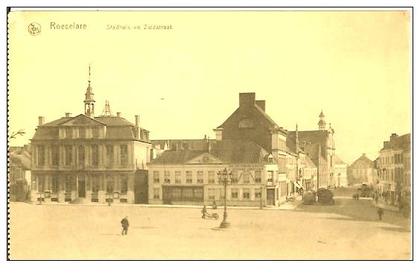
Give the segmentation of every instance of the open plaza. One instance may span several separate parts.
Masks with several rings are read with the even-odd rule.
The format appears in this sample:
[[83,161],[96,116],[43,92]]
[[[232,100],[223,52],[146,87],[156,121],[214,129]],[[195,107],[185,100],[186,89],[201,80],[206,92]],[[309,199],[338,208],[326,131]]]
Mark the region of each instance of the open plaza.
[[[96,205],[44,204],[10,203],[10,259],[124,259],[148,260],[155,259],[268,259],[272,260],[311,259],[338,259],[342,260],[359,259],[402,260],[411,258],[411,232],[409,219],[403,217],[397,212],[385,210],[382,222],[378,220],[376,208],[370,199],[353,200],[348,196],[336,196],[336,204],[331,206],[313,205],[303,205],[299,202],[290,203],[290,207],[276,208],[228,208],[228,220],[231,226],[226,229],[219,229],[220,220],[202,219],[200,207],[170,207],[147,205]],[[127,235],[122,236],[120,220],[127,215],[130,225]],[[222,218],[223,209],[219,208],[208,212],[217,212]]]

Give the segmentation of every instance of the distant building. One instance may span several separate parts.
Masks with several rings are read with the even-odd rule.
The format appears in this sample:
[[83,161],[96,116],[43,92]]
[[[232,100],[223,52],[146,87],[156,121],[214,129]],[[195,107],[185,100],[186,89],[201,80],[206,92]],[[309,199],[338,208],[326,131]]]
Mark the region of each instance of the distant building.
[[362,184],[366,184],[370,186],[375,186],[377,178],[377,173],[375,167],[374,162],[368,158],[365,154],[363,154],[351,164],[348,169],[349,185]]
[[[69,112],[63,117],[50,122],[46,123],[44,117],[39,117],[39,124],[31,141],[32,151],[32,185],[30,197],[32,201],[42,200],[46,202],[122,202],[133,203],[137,200],[148,200],[143,198],[135,198],[135,192],[136,178],[146,180],[147,177],[136,177],[137,172],[141,174],[150,160],[151,148],[148,131],[140,127],[140,118],[136,115],[134,124],[122,117],[120,113],[112,116],[108,102],[102,116],[95,116],[95,102],[90,80],[90,67],[89,69],[89,81],[84,100],[84,113],[73,117]],[[147,197],[147,189],[141,194]]]
[[348,187],[348,174],[347,176],[348,165],[343,161],[336,155],[335,154],[334,173],[335,180],[334,180],[336,188],[337,187]]
[[317,185],[315,189],[322,187],[331,187],[336,185],[336,178],[334,169],[335,165],[335,153],[334,130],[332,129],[330,124],[327,130],[324,112],[323,114],[322,110],[319,116],[318,130],[300,131],[289,131],[287,134],[287,141],[288,147],[294,147],[293,143],[298,143],[300,149],[312,162],[317,168]]
[[377,163],[379,178],[379,185],[378,187],[379,191],[383,193],[388,203],[396,205],[399,203],[402,198],[409,199],[411,195],[411,135],[407,134],[400,136],[394,133],[390,137],[389,141],[384,141],[383,147],[380,151],[379,157]]
[[22,147],[9,147],[9,171],[8,175],[10,192],[9,191],[11,201],[24,201],[28,199],[28,191],[30,190],[31,182],[31,151],[29,144]]

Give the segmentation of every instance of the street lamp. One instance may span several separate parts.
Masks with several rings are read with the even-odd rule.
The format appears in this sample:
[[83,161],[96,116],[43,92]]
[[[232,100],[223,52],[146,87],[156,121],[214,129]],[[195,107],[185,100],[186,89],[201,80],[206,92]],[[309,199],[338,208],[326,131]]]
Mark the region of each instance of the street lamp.
[[226,228],[230,226],[230,225],[227,221],[227,185],[229,180],[232,176],[232,173],[225,168],[221,171],[218,171],[217,173],[219,180],[220,183],[221,181],[224,185],[224,207],[223,220],[220,225],[220,228]]

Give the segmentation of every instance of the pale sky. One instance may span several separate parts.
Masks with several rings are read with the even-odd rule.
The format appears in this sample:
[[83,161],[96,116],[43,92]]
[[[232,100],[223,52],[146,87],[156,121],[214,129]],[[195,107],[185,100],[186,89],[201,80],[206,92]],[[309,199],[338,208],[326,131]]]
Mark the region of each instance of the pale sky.
[[[92,85],[96,101],[96,116],[102,112],[105,100],[109,100],[114,114],[119,110],[124,117],[133,122],[135,113],[140,115],[142,126],[150,131],[151,139],[202,138],[205,134],[214,137],[212,130],[223,122],[238,106],[238,93],[243,92],[255,92],[258,99],[266,99],[266,112],[281,126],[292,131],[299,123],[299,130],[317,130],[318,115],[322,109],[335,130],[336,153],[349,164],[364,152],[372,159],[376,158],[384,140],[392,133],[404,134],[411,131],[411,44],[410,13],[406,11],[335,11],[287,12],[283,11],[211,12],[150,12],[38,12],[9,14],[9,131],[25,130],[27,134],[12,141],[10,145],[22,145],[30,141],[38,122],[38,116],[45,116],[47,122],[60,118],[66,111],[76,115],[83,112],[83,101],[88,79],[88,65],[92,64]],[[108,24],[130,25],[157,24],[172,24],[172,30],[106,30]],[[50,22],[60,24],[87,23],[87,30],[50,30]],[[29,34],[28,25],[33,22],[41,24],[41,34],[34,36]]]

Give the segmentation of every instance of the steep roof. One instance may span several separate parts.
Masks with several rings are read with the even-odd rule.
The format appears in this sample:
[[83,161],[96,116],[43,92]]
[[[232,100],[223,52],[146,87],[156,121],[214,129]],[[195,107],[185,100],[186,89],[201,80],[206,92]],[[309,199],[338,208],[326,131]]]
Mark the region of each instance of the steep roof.
[[9,157],[11,162],[12,163],[16,163],[24,169],[26,170],[30,170],[31,168],[31,157],[26,154],[10,153]]
[[398,150],[410,150],[411,146],[411,134],[409,133],[407,134],[406,134],[399,136],[396,135],[395,137],[391,136],[390,141],[386,142],[385,142],[384,146],[381,150],[391,149]]
[[374,166],[374,162],[368,158],[364,153],[363,155],[354,161],[350,166],[350,168],[373,168]]
[[[326,142],[328,138],[328,130],[311,130],[307,131],[298,131],[298,134],[299,144],[301,148],[305,146],[303,145],[310,144],[322,144]],[[296,136],[296,131],[288,131],[287,136],[287,141],[290,142],[295,142]]]
[[336,154],[334,158],[335,162],[335,164],[343,165],[347,164]]
[[[105,139],[135,139],[135,125],[122,117],[116,116],[102,116],[91,118],[83,114],[78,115],[73,117],[63,117],[45,124],[38,126],[36,131],[32,139],[34,140],[47,139],[58,139],[59,135],[59,126],[76,126],[103,125],[107,127]],[[148,136],[149,131],[140,127],[141,136],[144,137]],[[140,140],[148,141],[148,138],[141,138]]]

